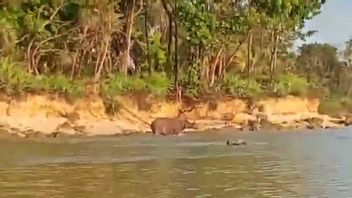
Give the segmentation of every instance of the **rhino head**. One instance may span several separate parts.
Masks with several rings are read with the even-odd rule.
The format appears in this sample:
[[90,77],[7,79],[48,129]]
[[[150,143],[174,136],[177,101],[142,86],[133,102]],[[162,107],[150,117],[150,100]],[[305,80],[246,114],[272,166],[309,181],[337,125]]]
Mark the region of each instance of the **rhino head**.
[[186,119],[182,119],[181,122],[182,120],[182,125],[183,129],[187,129],[185,128],[192,129],[197,129],[197,127],[196,122],[190,122],[190,121]]

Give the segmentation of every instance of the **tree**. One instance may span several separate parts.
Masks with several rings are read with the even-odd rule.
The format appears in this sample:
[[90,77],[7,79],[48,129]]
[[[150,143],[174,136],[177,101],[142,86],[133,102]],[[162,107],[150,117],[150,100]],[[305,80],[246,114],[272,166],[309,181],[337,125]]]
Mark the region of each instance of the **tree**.
[[350,40],[346,41],[345,46],[345,48],[343,52],[343,57],[347,63],[348,66],[352,66],[352,39],[348,39]]
[[297,69],[301,72],[306,74],[309,81],[315,80],[320,81],[331,87],[338,87],[340,82],[340,73],[336,71],[340,71],[341,64],[338,59],[337,52],[337,48],[325,43],[326,44],[316,43],[310,44],[304,44],[300,49],[300,54],[297,59],[298,66]]

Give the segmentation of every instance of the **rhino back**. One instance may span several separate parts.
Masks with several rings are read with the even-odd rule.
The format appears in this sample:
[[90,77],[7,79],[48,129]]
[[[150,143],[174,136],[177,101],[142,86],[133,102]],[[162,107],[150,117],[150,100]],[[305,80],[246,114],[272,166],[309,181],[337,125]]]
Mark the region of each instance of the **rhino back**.
[[170,119],[168,118],[156,118],[151,124],[151,128],[153,133],[156,134],[163,134],[168,132],[166,131],[169,131]]
[[162,134],[166,135],[168,134],[172,134],[173,132],[178,133],[182,131],[182,122],[179,120],[175,118],[156,118],[151,124],[151,128],[153,133],[156,134]]

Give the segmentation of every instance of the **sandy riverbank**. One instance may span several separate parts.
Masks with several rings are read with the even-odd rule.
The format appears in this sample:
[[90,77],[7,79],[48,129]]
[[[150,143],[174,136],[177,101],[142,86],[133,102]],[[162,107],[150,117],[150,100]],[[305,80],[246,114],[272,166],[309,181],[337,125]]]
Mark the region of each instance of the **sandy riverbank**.
[[[26,94],[28,95],[15,98],[5,96],[1,97],[0,106],[0,129],[2,135],[13,135],[23,137],[55,137],[75,135],[82,136],[114,135],[150,132],[148,124],[155,118],[164,116],[173,117],[179,114],[180,109],[184,110],[182,116],[197,122],[199,132],[214,129],[220,129],[226,127],[232,127],[241,130],[287,130],[301,128],[339,128],[348,125],[345,117],[335,118],[318,113],[320,103],[319,99],[312,99],[289,96],[282,98],[265,98],[258,100],[234,99],[226,98],[187,102],[182,104],[170,101],[156,99],[147,94],[123,96],[117,97],[114,103],[115,111],[113,115],[107,112],[112,109],[111,104],[106,104],[98,95],[72,101],[68,101],[59,96],[44,94]],[[224,114],[232,114],[233,118],[225,125]]]

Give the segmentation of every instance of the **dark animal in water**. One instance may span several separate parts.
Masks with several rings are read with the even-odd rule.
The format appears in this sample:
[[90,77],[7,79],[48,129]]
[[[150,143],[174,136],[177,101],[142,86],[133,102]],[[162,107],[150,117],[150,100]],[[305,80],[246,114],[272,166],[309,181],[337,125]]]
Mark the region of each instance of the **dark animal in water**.
[[152,133],[156,135],[176,135],[182,132],[183,132],[183,130],[187,128],[191,128],[196,129],[196,123],[194,122],[190,122],[186,119],[174,118],[160,117],[162,118],[158,118],[154,119],[150,125],[151,127]]
[[233,141],[230,139],[227,140],[227,145],[235,145],[238,146],[245,145],[248,143],[245,141],[240,139],[236,141]]

